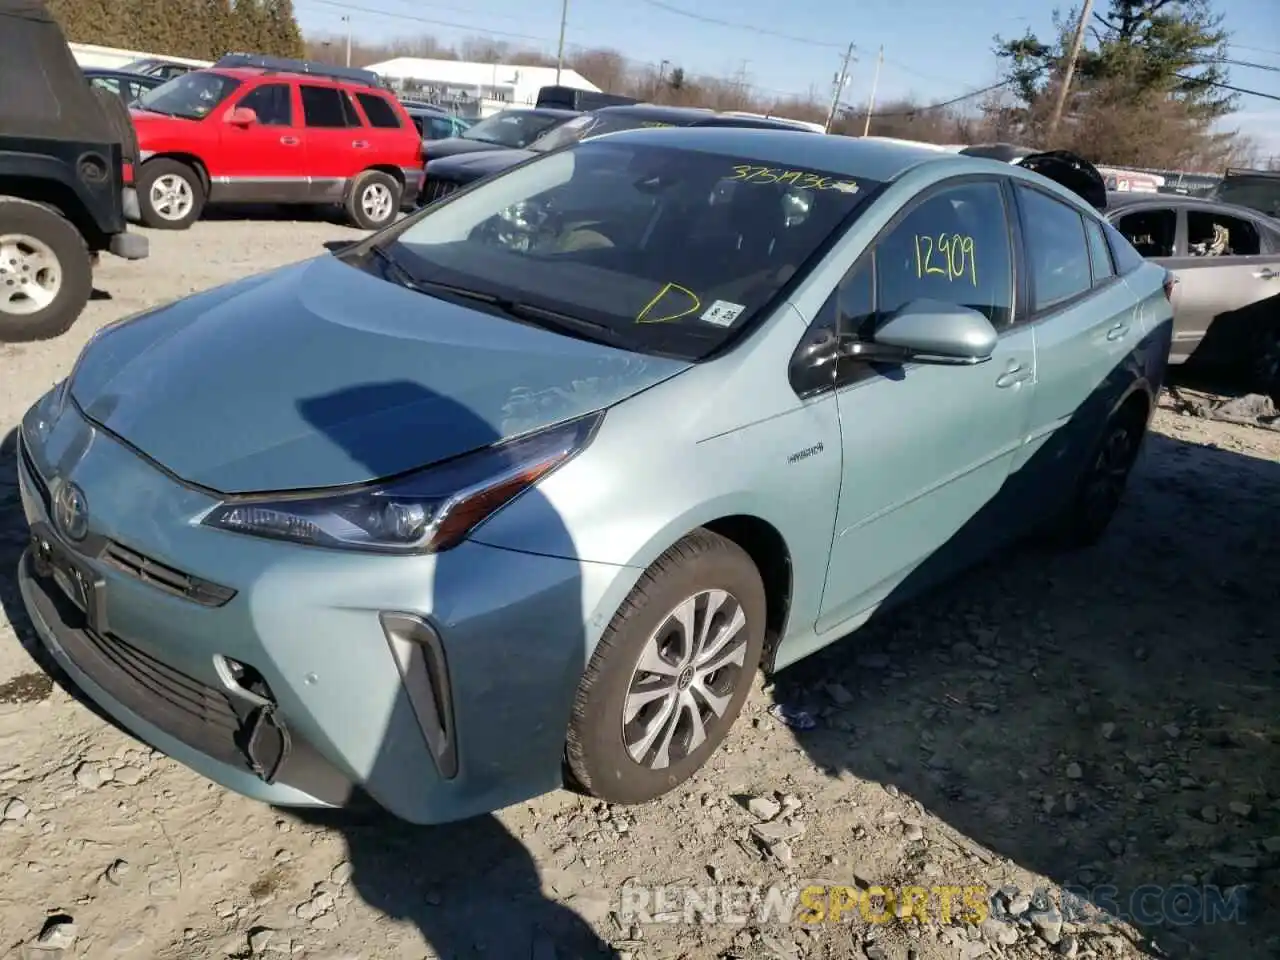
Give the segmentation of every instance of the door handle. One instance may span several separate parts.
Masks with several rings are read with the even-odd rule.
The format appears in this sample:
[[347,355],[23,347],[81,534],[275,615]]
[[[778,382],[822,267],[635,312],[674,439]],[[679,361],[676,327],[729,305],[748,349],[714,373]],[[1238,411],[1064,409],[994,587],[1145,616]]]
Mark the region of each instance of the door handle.
[[1129,330],[1129,324],[1121,322],[1115,325],[1107,331],[1106,339],[1113,342],[1121,339],[1126,336]]
[[280,139],[280,143],[284,145],[291,146],[297,145],[299,142],[298,138],[290,136],[282,136]]
[[1280,271],[1270,268],[1265,268],[1262,270],[1254,273],[1255,278],[1269,280],[1280,279]]
[[997,388],[1008,388],[1029,380],[1032,376],[1032,369],[1013,360],[1009,365],[1004,373],[997,378],[996,383]]
[[352,142],[352,147],[361,149],[369,147],[368,141],[364,140],[356,140]]

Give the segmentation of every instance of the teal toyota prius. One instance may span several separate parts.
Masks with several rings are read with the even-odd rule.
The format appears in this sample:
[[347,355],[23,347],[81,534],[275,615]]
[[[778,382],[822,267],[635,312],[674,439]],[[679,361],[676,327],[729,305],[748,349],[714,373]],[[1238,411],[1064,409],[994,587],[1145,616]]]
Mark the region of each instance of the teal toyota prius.
[[894,144],[764,130],[671,128],[619,132],[538,157],[466,189],[344,249],[191,296],[104,328],[20,427],[19,484],[32,536],[18,575],[25,604],[42,640],[83,693],[141,739],[230,789],[278,805],[340,806],[369,798],[409,822],[446,822],[494,810],[567,784],[613,803],[643,803],[677,787],[706,763],[739,713],[756,670],[774,671],[810,654],[1022,535],[1054,529],[1077,546],[1099,538],[1115,510],[1152,414],[1169,355],[1173,283],[1104,222],[1098,172],[1069,154],[1038,154],[1017,166]]

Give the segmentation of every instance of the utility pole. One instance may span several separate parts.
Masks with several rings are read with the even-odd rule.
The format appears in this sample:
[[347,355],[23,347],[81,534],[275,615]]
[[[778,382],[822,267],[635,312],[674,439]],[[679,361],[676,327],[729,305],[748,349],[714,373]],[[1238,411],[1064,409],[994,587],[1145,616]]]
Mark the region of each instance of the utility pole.
[[873,112],[878,85],[878,80],[883,62],[883,44],[879,49],[868,105],[867,113],[864,124],[863,137],[869,135],[869,129]]
[[565,33],[566,29],[567,17],[568,0],[562,0],[562,8],[560,22],[556,72],[556,85],[559,86],[561,82],[561,74],[563,67]]
[[350,15],[345,15],[340,18],[346,25],[345,63],[347,67],[351,67],[352,24]]
[[1093,0],[1084,0],[1080,18],[1075,30],[1070,53],[1064,65],[1046,135],[1046,147],[1050,147],[1061,119],[1074,73],[1076,61],[1079,56],[1083,43],[1086,26],[1091,13]]
[[835,117],[841,94],[848,81],[849,65],[853,58],[854,44],[850,42],[844,56],[840,73],[835,79],[834,85],[835,87],[829,111],[824,128],[825,132],[829,133]]

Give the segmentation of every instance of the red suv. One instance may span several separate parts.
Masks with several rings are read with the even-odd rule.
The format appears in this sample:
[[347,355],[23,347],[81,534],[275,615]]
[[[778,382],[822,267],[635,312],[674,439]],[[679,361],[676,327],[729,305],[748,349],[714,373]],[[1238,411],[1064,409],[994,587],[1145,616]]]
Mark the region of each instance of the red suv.
[[425,160],[421,136],[402,105],[383,88],[342,77],[250,67],[213,67],[179,76],[141,96],[130,111],[137,132],[139,164],[125,180],[134,190],[128,201],[129,210],[148,227],[185,230],[198,218],[206,201],[319,205],[341,204],[354,225],[372,231],[393,221],[403,205],[412,205],[420,192]]

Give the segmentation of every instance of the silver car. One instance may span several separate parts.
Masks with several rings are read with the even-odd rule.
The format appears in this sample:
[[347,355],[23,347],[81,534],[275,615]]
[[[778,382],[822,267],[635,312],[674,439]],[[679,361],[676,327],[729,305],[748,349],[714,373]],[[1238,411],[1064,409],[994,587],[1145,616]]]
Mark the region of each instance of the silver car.
[[1235,370],[1246,375],[1251,389],[1266,393],[1280,393],[1280,222],[1247,208],[1188,196],[1114,193],[1109,194],[1106,218],[1145,257],[1170,270],[1178,280],[1174,295],[1175,318],[1170,363],[1178,365],[1189,360]]

